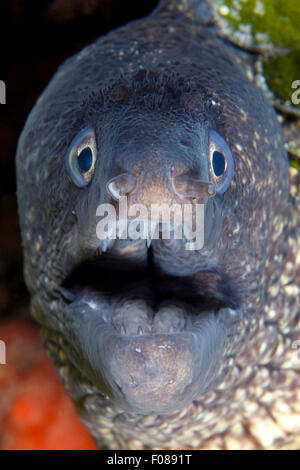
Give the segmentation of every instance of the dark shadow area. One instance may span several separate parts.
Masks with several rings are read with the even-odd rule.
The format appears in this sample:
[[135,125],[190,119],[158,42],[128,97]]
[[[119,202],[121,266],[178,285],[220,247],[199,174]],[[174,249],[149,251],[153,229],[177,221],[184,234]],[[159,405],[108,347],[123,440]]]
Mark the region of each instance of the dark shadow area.
[[0,4],[0,17],[1,21],[0,38],[1,49],[0,64],[0,79],[6,83],[6,105],[0,105],[0,278],[0,318],[14,315],[27,317],[29,298],[23,281],[22,268],[22,254],[17,214],[14,159],[18,137],[28,114],[38,97],[49,81],[59,65],[67,58],[98,37],[119,26],[133,19],[145,16],[157,5],[158,0],[148,0],[141,2],[118,0],[47,0],[34,1],[2,0]]

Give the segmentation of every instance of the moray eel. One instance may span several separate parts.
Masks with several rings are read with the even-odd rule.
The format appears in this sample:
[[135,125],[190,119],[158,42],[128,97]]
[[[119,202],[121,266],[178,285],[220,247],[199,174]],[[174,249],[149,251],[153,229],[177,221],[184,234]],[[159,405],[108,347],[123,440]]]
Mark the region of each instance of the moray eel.
[[[34,318],[41,324],[45,345],[53,360],[57,371],[81,418],[101,448],[162,449],[300,448],[299,334],[300,233],[299,200],[299,177],[291,172],[279,122],[273,109],[253,80],[253,55],[230,43],[212,21],[212,3],[205,1],[163,0],[147,19],[137,20],[102,37],[65,62],[59,69],[33,108],[19,140],[17,154],[17,190],[24,255],[25,279],[31,294],[31,307]],[[203,207],[203,246],[186,249],[187,238],[162,237],[163,225],[151,215],[150,220],[159,231],[159,238],[112,237],[111,232],[102,240],[98,237],[99,207],[106,204],[114,208],[125,198],[129,207],[139,203],[148,209],[154,204]],[[129,214],[122,223],[124,228],[133,220]]]

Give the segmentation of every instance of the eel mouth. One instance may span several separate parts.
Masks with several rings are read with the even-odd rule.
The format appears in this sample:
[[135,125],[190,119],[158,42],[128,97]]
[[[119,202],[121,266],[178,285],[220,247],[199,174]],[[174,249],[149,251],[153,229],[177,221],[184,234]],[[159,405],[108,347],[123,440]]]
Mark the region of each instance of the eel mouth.
[[[156,242],[152,242],[152,246],[148,247],[144,242],[125,242],[117,240],[110,250],[103,252],[98,249],[93,257],[84,261],[74,269],[64,282],[64,286],[72,294],[74,302],[86,303],[90,308],[97,311],[102,320],[111,325],[115,332],[122,335],[171,334],[179,333],[185,330],[196,328],[204,314],[211,312],[217,313],[221,308],[232,307],[232,301],[222,289],[222,278],[219,272],[208,268],[204,271],[194,273],[192,268],[188,271],[182,269],[183,274],[167,273],[156,261]],[[173,264],[170,256],[169,264]]]
[[84,371],[101,392],[118,402],[125,409],[142,413],[156,412],[164,413],[179,409],[198,395],[209,389],[216,379],[229,336],[227,326],[235,312],[230,294],[224,290],[225,281],[216,269],[197,270],[189,261],[189,268],[183,266],[179,252],[183,249],[181,240],[172,241],[154,240],[150,246],[143,240],[134,241],[116,240],[109,249],[97,249],[93,256],[80,263],[64,281],[63,288],[68,294],[68,305],[65,310],[66,330],[77,350],[73,359],[80,369],[84,363]]

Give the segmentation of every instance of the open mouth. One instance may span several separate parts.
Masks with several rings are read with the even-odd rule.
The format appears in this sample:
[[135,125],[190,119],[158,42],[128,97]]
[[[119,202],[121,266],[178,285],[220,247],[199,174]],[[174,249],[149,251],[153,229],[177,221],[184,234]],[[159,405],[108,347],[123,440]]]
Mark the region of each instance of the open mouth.
[[[227,326],[232,319],[235,300],[221,274],[215,269],[198,270],[199,260],[185,266],[181,253],[184,249],[182,240],[153,240],[150,248],[144,240],[116,240],[106,251],[96,250],[94,255],[77,266],[62,285],[69,296],[69,302],[64,316],[71,326],[69,332],[78,347],[77,355],[83,358],[89,378],[105,393],[119,402],[123,408],[146,413],[155,411],[162,413],[177,409],[208,388],[215,381],[215,372],[220,369],[220,362],[230,336]],[[191,259],[197,255],[190,253]]]
[[[195,328],[201,324],[201,316],[210,312],[217,313],[220,309],[233,306],[234,300],[230,294],[224,291],[223,284],[220,274],[216,271],[210,270],[194,273],[188,275],[186,271],[181,275],[170,274],[163,271],[162,267],[156,263],[156,243],[159,251],[169,250],[173,242],[174,251],[182,249],[183,241],[174,241],[163,246],[163,240],[154,240],[149,248],[143,240],[134,241],[116,240],[113,246],[106,252],[97,251],[93,258],[85,261],[75,268],[65,281],[64,285],[74,296],[74,301],[78,300],[83,301],[93,309],[97,311],[103,320],[111,325],[117,333],[127,335],[162,334],[172,334]],[[178,266],[178,271],[185,271]]]

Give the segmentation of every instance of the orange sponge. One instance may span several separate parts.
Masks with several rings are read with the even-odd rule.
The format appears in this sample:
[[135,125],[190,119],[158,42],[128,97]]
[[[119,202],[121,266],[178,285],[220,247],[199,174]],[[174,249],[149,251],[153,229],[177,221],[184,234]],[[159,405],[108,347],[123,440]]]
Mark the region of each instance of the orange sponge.
[[55,373],[53,365],[43,349],[40,339],[38,328],[32,324],[17,322],[0,323],[0,339],[6,343],[6,365],[0,365],[0,449],[30,450],[47,449],[57,450],[90,449],[97,449],[96,445],[77,416],[70,398],[66,394]]

